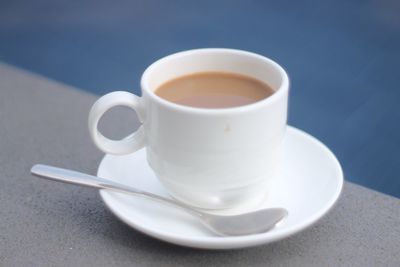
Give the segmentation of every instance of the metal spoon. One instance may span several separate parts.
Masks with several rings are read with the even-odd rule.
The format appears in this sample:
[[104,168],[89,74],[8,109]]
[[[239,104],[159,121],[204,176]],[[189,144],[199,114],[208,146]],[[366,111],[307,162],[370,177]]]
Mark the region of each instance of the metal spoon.
[[36,176],[62,182],[115,191],[143,197],[174,206],[183,210],[195,217],[205,226],[216,234],[224,236],[233,236],[254,234],[266,232],[272,228],[278,222],[288,214],[287,210],[282,208],[269,208],[236,215],[219,215],[211,214],[199,211],[185,204],[164,197],[140,190],[121,184],[102,178],[74,171],[45,165],[40,164],[32,166],[31,173]]

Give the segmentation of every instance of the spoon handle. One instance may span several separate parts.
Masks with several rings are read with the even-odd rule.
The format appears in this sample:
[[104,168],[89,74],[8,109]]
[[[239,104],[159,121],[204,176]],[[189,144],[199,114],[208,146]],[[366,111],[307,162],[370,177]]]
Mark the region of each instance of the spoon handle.
[[179,203],[173,200],[148,192],[139,190],[135,188],[111,181],[106,179],[75,171],[41,164],[35,164],[31,169],[31,173],[36,176],[41,178],[45,178],[50,180],[96,188],[101,189],[105,189],[123,193],[125,193],[145,197],[153,200],[157,200],[160,202],[169,204],[179,208],[183,209],[193,215],[198,217],[202,217],[203,215],[201,212],[197,211],[193,208],[182,203]]

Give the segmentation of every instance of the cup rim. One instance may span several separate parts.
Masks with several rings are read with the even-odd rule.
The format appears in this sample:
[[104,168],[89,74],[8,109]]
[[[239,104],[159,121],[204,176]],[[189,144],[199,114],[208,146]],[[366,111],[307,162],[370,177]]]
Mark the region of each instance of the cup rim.
[[[160,105],[177,111],[208,115],[215,115],[250,111],[266,105],[270,105],[276,102],[288,92],[290,83],[289,78],[285,70],[277,63],[271,59],[256,53],[246,51],[237,49],[223,48],[200,48],[198,49],[192,49],[171,54],[160,59],[148,66],[142,75],[140,84],[141,86],[142,93],[146,93],[153,101]],[[226,52],[238,54],[259,59],[266,61],[278,70],[282,81],[279,87],[271,96],[256,102],[249,104],[235,107],[221,108],[203,108],[187,106],[174,103],[164,99],[158,96],[149,88],[148,83],[152,71],[156,66],[176,57],[186,56],[191,54],[208,53],[222,53]]]

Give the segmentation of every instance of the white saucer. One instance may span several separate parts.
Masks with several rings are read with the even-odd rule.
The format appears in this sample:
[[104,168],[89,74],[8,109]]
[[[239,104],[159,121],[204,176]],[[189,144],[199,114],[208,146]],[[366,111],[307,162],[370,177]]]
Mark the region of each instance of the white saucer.
[[[223,249],[240,248],[269,243],[285,238],[302,230],[314,223],[327,213],[337,200],[340,194],[343,184],[343,176],[340,164],[331,151],[320,142],[308,134],[292,127],[288,127],[285,139],[284,158],[281,172],[270,185],[269,193],[261,207],[283,207],[289,210],[289,216],[268,232],[261,234],[233,237],[219,237],[211,233],[192,217],[176,209],[146,199],[103,190],[100,191],[101,197],[110,210],[125,223],[146,234],[164,241],[184,246],[209,249]],[[145,149],[126,156],[105,156],[98,169],[98,176],[114,180],[118,182],[161,195],[168,196],[163,187],[157,180],[147,163]]]

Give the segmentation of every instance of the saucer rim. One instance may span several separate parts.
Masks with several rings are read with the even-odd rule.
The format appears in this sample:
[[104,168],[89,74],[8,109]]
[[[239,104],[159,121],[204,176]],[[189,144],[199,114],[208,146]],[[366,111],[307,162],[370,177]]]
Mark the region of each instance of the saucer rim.
[[[114,208],[112,202],[115,201],[114,192],[104,189],[99,191],[101,197],[106,206],[115,216],[128,225],[141,232],[154,238],[178,245],[195,248],[206,249],[234,249],[254,246],[271,243],[288,237],[300,232],[313,225],[326,215],[335,205],[341,194],[344,182],[343,173],[341,166],[335,155],[329,148],[316,138],[302,130],[288,125],[286,134],[292,134],[300,136],[301,139],[308,139],[321,150],[323,150],[325,155],[329,157],[336,173],[334,177],[338,177],[335,192],[322,208],[321,208],[311,216],[297,224],[284,228],[275,229],[266,233],[242,236],[202,236],[190,237],[163,231],[158,231],[157,228],[146,227],[137,223],[121,212],[118,208]],[[107,159],[108,155],[105,155],[101,161],[98,168],[97,173],[99,175],[101,167]]]

